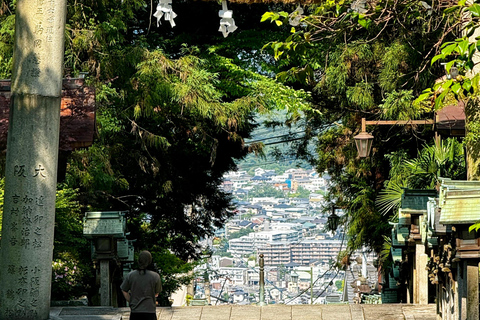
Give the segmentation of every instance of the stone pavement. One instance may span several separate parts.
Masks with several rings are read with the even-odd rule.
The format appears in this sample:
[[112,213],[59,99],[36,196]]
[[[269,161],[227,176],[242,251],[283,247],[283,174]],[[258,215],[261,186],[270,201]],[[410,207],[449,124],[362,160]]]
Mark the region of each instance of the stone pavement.
[[[390,304],[362,305],[334,304],[324,305],[270,305],[261,307],[253,305],[247,305],[243,306],[235,305],[157,308],[157,320],[337,320],[436,320],[435,305]],[[50,319],[55,320],[129,320],[129,308],[91,307],[53,307],[50,313]]]

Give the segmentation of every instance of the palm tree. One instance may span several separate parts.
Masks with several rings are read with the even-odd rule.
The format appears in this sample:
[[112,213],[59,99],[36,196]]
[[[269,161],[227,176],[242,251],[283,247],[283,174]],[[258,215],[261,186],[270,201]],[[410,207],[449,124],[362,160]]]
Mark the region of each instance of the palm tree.
[[438,186],[440,178],[462,179],[466,179],[466,170],[463,146],[461,142],[453,138],[447,138],[446,140],[436,141],[430,145],[425,144],[423,148],[419,152],[417,158],[409,160],[404,152],[398,152],[389,156],[392,167],[390,171],[391,180],[387,181],[385,189],[381,191],[376,200],[376,205],[379,211],[385,215],[393,212],[395,215],[400,204],[403,189],[409,188],[414,189],[433,189]]

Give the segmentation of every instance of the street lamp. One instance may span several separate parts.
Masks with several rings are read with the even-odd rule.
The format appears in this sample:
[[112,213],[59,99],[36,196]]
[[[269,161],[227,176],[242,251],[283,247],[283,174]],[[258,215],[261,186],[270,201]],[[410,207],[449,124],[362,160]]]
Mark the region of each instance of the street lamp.
[[362,118],[362,128],[360,134],[354,136],[355,141],[359,157],[368,157],[370,153],[373,142],[373,136],[366,132],[366,123],[365,118]]
[[368,157],[370,153],[373,141],[373,136],[366,132],[366,125],[422,125],[435,124],[435,120],[396,120],[392,121],[390,120],[376,120],[368,121],[364,118],[362,118],[362,128],[360,133],[354,137],[359,157]]
[[329,217],[328,215],[327,221],[328,229],[334,232],[337,229],[340,218],[336,213],[335,214],[336,208],[334,207],[332,207],[332,212]]

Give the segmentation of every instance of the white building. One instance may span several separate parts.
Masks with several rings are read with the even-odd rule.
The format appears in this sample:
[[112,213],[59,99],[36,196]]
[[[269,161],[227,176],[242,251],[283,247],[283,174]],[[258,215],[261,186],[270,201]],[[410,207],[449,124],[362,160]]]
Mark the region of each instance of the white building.
[[270,230],[277,231],[289,230],[293,230],[302,231],[302,224],[298,223],[271,223],[269,227],[270,227]]
[[255,248],[262,246],[270,242],[280,241],[287,242],[296,242],[300,239],[301,231],[293,230],[270,230],[268,231],[262,231],[248,234],[247,236],[254,239],[254,244]]
[[233,254],[248,255],[253,253],[255,249],[254,248],[254,238],[246,236],[242,236],[242,237],[235,239],[229,240],[229,247],[228,251],[232,253]]
[[219,273],[230,280],[228,284],[235,285],[243,285],[247,282],[245,282],[247,268],[242,268],[226,267],[224,268],[219,268]]

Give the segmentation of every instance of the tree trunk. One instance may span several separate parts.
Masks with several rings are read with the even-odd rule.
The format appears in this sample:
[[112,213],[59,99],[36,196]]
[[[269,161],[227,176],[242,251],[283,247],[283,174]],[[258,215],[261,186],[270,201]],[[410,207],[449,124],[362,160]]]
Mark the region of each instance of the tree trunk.
[[470,98],[467,102],[465,106],[465,111],[466,121],[465,125],[466,129],[465,139],[466,145],[466,158],[467,176],[467,180],[480,180],[480,98]]

